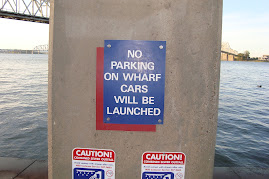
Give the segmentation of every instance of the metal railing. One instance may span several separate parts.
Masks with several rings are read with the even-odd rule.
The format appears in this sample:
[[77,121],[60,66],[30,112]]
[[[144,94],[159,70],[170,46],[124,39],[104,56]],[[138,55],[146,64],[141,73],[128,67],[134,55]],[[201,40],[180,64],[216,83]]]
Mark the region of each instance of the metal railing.
[[4,18],[15,19],[20,20],[37,22],[44,23],[49,23],[50,9],[50,0],[0,0],[0,17]]

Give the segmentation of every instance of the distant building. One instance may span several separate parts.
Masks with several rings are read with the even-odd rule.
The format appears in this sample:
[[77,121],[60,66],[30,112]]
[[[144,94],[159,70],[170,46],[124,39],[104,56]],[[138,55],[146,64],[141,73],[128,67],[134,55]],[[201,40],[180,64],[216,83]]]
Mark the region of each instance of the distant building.
[[269,61],[269,55],[263,55],[263,56],[259,58],[259,60],[268,61]]

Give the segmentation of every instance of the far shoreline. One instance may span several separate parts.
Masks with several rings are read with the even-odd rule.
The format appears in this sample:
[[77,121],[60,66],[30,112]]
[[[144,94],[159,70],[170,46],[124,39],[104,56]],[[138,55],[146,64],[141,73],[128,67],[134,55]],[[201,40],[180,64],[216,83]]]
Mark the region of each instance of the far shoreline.
[[[232,61],[229,62],[232,62],[237,61],[250,62],[269,62],[269,61],[259,60],[236,60]],[[226,60],[220,60],[223,61],[228,61]]]

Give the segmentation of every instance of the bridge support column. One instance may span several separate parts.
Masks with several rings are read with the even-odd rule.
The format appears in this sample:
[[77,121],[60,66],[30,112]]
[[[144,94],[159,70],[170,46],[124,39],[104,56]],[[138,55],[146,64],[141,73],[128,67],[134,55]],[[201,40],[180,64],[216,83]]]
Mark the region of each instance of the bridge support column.
[[[211,179],[213,174],[215,143],[217,127],[219,78],[221,38],[222,0],[151,0],[145,1],[123,0],[94,0],[88,1],[59,0],[51,2],[50,31],[49,75],[48,126],[49,160],[49,178],[60,179],[72,178],[72,160],[71,156],[73,148],[78,147],[106,149],[113,149],[116,153],[116,179],[138,179],[141,175],[141,157],[144,151],[177,152],[184,152],[187,158],[185,179]],[[164,124],[157,126],[156,132],[104,131],[96,131],[96,47],[103,47],[105,39],[136,40],[163,40],[167,42],[166,51],[166,64]]]
[[226,53],[221,52],[221,60],[224,61],[228,61],[228,54]]
[[234,55],[230,54],[228,56],[228,61],[234,61]]

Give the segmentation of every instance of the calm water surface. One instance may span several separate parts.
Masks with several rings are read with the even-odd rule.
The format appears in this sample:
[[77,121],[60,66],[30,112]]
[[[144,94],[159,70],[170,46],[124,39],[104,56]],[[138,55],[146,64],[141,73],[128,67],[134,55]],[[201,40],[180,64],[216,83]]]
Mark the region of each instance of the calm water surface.
[[[224,61],[221,65],[220,99],[219,102],[219,113],[215,161],[215,166],[250,166],[269,167],[269,63],[261,62],[228,62]],[[257,85],[263,85],[260,89]]]
[[[221,67],[220,101],[216,151],[215,166],[250,166],[269,167],[269,67],[269,63],[241,62],[222,62]],[[0,157],[13,157],[39,159],[47,159],[47,93],[48,55],[43,55],[0,54],[0,134],[1,138],[0,143]],[[262,89],[256,86],[262,84]]]
[[1,138],[0,143],[0,157],[7,157],[29,158],[38,159],[46,159],[48,154],[47,153],[47,85],[48,63],[48,55],[5,54],[0,54],[0,134]]

